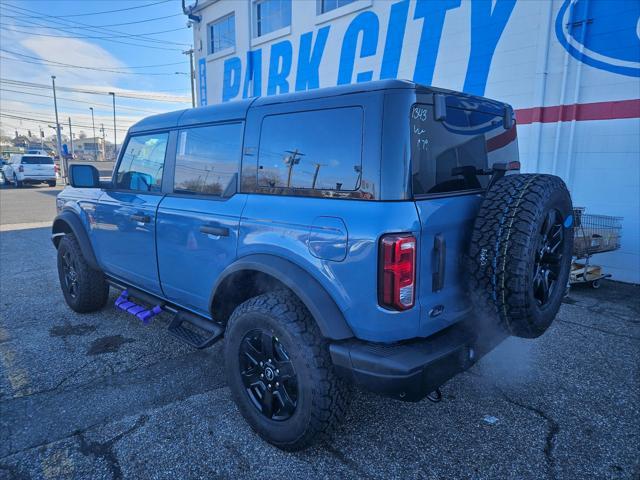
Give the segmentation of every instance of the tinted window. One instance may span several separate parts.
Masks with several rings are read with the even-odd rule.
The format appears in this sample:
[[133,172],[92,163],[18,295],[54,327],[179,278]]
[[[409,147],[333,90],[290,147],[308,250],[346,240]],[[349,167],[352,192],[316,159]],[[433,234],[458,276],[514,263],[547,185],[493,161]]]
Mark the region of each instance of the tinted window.
[[361,169],[362,127],[362,110],[357,107],[349,107],[278,115],[265,117],[262,125],[258,163],[258,185],[264,187],[285,187],[324,190],[357,190]]
[[23,156],[21,160],[21,164],[30,165],[39,165],[37,164],[44,165],[48,164],[50,165],[54,163],[52,158],[48,157],[36,156]]
[[447,107],[446,118],[440,121],[434,120],[433,105],[415,105],[410,113],[412,173],[413,177],[413,190],[415,195],[442,193],[486,188],[490,177],[486,175],[477,175],[476,170],[485,170],[495,163],[507,163],[518,160],[518,152],[515,124],[511,130],[505,130],[503,124],[503,116],[486,113],[479,111]]
[[177,149],[174,188],[175,192],[221,195],[232,181],[236,180],[235,174],[238,173],[242,141],[242,124],[238,123],[186,129],[179,132]]
[[116,177],[116,187],[129,190],[157,192],[161,191],[161,184],[168,137],[168,133],[158,133],[131,137],[127,144],[126,150],[119,165]]

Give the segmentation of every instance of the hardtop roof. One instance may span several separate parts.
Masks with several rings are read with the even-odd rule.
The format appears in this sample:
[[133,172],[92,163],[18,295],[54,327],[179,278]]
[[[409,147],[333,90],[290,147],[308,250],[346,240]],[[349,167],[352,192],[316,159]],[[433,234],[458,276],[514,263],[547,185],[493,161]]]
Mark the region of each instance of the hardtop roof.
[[389,79],[323,88],[283,94],[239,100],[208,106],[180,110],[146,117],[130,127],[129,133],[136,133],[154,130],[189,126],[220,121],[245,120],[249,108],[253,106],[261,106],[324,98],[359,93],[402,89],[409,90],[416,90],[420,93],[439,93],[472,100],[497,108],[504,108],[505,104],[497,101],[440,88],[420,85],[410,81]]

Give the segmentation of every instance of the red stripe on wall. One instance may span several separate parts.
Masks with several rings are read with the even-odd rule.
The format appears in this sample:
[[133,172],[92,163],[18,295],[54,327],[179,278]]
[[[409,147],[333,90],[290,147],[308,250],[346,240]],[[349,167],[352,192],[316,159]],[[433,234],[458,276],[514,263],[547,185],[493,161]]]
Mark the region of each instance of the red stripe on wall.
[[631,100],[590,103],[529,108],[516,110],[516,120],[519,125],[524,125],[538,122],[541,123],[552,123],[560,121],[606,120],[617,119],[640,118],[640,99],[634,99]]

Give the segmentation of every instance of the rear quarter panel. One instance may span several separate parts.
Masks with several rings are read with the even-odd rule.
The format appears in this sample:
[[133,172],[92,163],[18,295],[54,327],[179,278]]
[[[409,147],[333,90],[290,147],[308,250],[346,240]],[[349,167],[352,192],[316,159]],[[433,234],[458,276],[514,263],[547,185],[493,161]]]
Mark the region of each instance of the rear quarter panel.
[[[414,202],[383,202],[266,195],[250,195],[241,220],[238,250],[238,257],[259,253],[275,255],[295,263],[314,277],[334,299],[357,337],[369,341],[390,342],[415,337],[419,332],[420,316],[418,307],[404,312],[394,312],[379,307],[377,297],[378,245],[380,236],[385,233],[402,232],[413,232],[417,237],[421,229]],[[319,258],[311,254],[309,245],[310,233],[320,222],[317,217],[329,217],[342,220],[346,230],[344,240],[333,234],[326,235],[326,251],[333,252],[340,249],[346,239],[346,255],[342,261],[335,255]],[[329,226],[326,231],[336,233],[339,229]]]

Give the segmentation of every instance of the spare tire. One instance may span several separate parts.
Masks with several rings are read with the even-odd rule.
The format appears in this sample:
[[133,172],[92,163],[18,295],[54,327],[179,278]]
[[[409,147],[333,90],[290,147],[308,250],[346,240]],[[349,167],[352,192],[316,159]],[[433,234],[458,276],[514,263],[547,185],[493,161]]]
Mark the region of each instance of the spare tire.
[[554,319],[560,307],[569,276],[573,242],[573,215],[571,198],[565,184],[559,177],[539,174],[517,174],[506,176],[496,182],[487,192],[474,224],[467,261],[470,294],[478,314],[495,322],[509,334],[527,338],[535,338],[545,332]]

